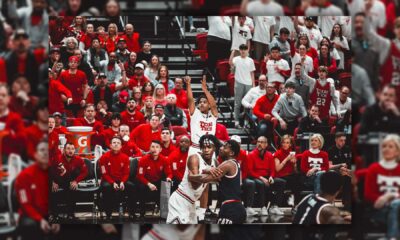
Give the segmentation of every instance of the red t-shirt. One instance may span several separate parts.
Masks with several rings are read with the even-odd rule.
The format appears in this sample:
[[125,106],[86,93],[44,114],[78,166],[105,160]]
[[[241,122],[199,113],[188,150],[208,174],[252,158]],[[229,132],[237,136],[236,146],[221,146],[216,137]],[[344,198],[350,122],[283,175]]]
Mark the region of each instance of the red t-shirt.
[[50,101],[49,102],[49,113],[52,114],[55,112],[58,112],[63,113],[65,110],[64,103],[61,98],[62,95],[64,95],[68,98],[72,98],[72,94],[70,90],[61,83],[60,81],[56,80],[50,79],[48,92]]
[[188,103],[187,96],[187,92],[184,90],[183,89],[178,92],[175,88],[169,92],[174,94],[178,97],[177,98],[176,106],[182,109],[188,109]]
[[133,89],[133,87],[143,87],[143,86],[145,83],[150,81],[145,75],[140,79],[137,78],[136,75],[132,76],[128,81],[128,85],[129,89]]
[[137,127],[131,132],[130,139],[135,142],[138,147],[142,150],[146,151],[147,152],[149,151],[152,140],[157,140],[161,141],[161,131],[159,130],[153,132],[151,127],[150,124],[142,124]]
[[121,114],[121,124],[125,124],[129,126],[130,133],[131,132],[137,127],[141,124],[147,123],[146,122],[144,115],[136,109],[134,113],[136,113],[133,115],[129,114],[127,110],[123,111]]
[[83,85],[85,85],[88,83],[86,75],[83,71],[77,70],[76,74],[71,74],[70,75],[69,70],[68,70],[61,72],[61,73],[59,77],[60,81],[63,85],[69,89],[72,94],[73,102],[73,104],[80,104],[80,103],[83,98]]
[[176,148],[169,156],[168,158],[170,162],[170,165],[172,172],[173,177],[179,181],[182,181],[186,168],[187,159],[188,155],[188,152],[180,152],[182,151],[178,148]]

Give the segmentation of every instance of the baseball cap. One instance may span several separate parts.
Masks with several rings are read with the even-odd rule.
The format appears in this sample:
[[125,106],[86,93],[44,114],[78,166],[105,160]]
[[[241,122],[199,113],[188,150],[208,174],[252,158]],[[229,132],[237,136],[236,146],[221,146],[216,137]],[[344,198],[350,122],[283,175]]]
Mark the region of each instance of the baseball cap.
[[50,53],[56,52],[60,52],[60,48],[58,46],[54,46],[50,49]]
[[155,110],[156,108],[160,108],[164,109],[164,106],[161,104],[156,104],[155,106]]
[[239,143],[240,145],[241,143],[241,137],[237,135],[233,135],[233,137],[232,135],[230,139],[235,141]]
[[71,56],[70,58],[69,56],[69,62],[74,61],[78,62],[80,60],[79,57],[75,56]]
[[106,78],[107,77],[105,73],[104,72],[100,72],[98,76],[98,78]]
[[120,42],[125,42],[127,41],[123,38],[119,38],[117,42],[119,43]]
[[55,118],[57,116],[62,117],[62,114],[59,112],[54,112],[53,115]]
[[122,103],[127,103],[129,97],[129,93],[126,91],[121,91],[119,94],[119,101]]
[[25,30],[23,29],[17,29],[14,34],[13,37],[13,39],[16,39],[22,37],[26,39],[30,38],[29,37]]
[[303,19],[308,20],[309,20],[313,21],[313,17],[306,17]]
[[144,70],[144,65],[141,63],[137,63],[135,66],[135,68],[142,68],[140,69]]

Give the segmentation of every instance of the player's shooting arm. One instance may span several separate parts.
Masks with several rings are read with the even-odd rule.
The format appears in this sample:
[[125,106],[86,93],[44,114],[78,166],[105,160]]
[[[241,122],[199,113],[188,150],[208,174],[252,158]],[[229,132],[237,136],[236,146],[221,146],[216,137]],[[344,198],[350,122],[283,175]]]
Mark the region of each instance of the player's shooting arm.
[[190,76],[186,76],[185,78],[187,95],[188,105],[190,115],[194,115],[193,114],[195,110],[195,102],[193,96],[191,85],[191,80]]
[[218,111],[216,102],[214,98],[210,92],[208,91],[206,81],[206,75],[203,75],[203,79],[201,80],[202,88],[203,91],[206,96],[208,101],[210,105],[211,111],[214,116],[214,117],[218,117]]

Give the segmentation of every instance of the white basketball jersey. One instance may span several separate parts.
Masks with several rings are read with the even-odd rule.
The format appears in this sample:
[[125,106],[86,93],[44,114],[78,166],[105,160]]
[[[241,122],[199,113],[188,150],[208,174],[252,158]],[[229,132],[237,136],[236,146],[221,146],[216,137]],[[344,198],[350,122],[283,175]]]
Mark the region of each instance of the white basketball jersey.
[[[166,240],[193,240],[200,227],[200,225],[187,225],[186,224],[187,228],[183,230],[178,229],[177,226],[164,224],[154,224],[152,229],[147,235],[155,236]],[[155,239],[153,238],[148,238],[151,239]],[[145,239],[144,237],[142,240]]]
[[[189,171],[187,164],[186,166],[185,172],[181,182],[179,185],[179,189],[180,189],[194,201],[196,201],[201,197],[202,193],[207,186],[207,183],[204,183],[201,185],[196,189],[193,188],[191,183],[188,179]],[[205,162],[200,154],[196,153],[196,154],[199,158],[199,173],[201,174],[203,170],[210,168],[210,167],[214,167],[214,164],[209,165]]]
[[205,114],[201,113],[199,109],[195,108],[193,115],[191,115],[190,128],[191,126],[191,138],[192,144],[194,144],[198,145],[199,143],[200,137],[206,134],[208,134],[215,135],[216,129],[217,117],[213,116],[210,109],[207,114]]

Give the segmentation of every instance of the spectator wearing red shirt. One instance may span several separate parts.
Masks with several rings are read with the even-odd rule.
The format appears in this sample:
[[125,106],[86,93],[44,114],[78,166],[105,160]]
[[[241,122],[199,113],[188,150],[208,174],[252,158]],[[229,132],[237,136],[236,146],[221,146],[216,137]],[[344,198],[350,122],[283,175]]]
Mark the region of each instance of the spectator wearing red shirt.
[[71,91],[73,100],[71,104],[67,106],[67,115],[77,117],[82,111],[82,107],[86,106],[86,100],[88,93],[89,88],[86,75],[84,72],[77,69],[79,61],[79,57],[73,56],[69,58],[69,69],[62,72],[59,77],[61,83],[65,86]]
[[141,40],[140,35],[138,32],[134,32],[134,26],[131,24],[126,24],[125,27],[125,34],[120,37],[123,38],[126,40],[126,44],[129,51],[132,52],[138,53],[141,49]]
[[27,155],[30,159],[34,159],[34,155],[36,151],[36,147],[39,142],[45,139],[47,139],[48,129],[48,121],[49,115],[47,106],[48,106],[47,101],[41,101],[37,107],[35,108],[33,112],[35,113],[36,117],[36,121],[25,130],[27,138],[27,143],[26,147]]
[[152,141],[155,140],[161,141],[160,121],[160,117],[157,115],[153,114],[148,124],[142,124],[140,125],[131,132],[130,137],[137,145],[142,151],[148,152]]
[[293,137],[290,135],[284,135],[281,139],[280,148],[273,154],[275,165],[276,177],[282,179],[286,182],[286,186],[291,190],[294,196],[294,200],[291,195],[290,198],[289,204],[293,207],[297,205],[301,199],[300,198],[301,187],[302,187],[301,183],[301,179],[299,175],[296,170],[297,161],[294,150],[293,152],[294,146]]
[[145,123],[146,122],[144,117],[142,113],[141,112],[137,110],[137,106],[136,101],[132,98],[130,98],[126,105],[126,110],[121,113],[121,123],[124,124],[128,125],[131,131],[135,130],[138,126]]
[[106,35],[105,42],[105,48],[108,54],[112,53],[110,52],[115,52],[116,48],[116,43],[118,39],[118,30],[119,32],[117,25],[114,23],[110,23],[108,26],[108,35]]
[[[73,143],[67,142],[64,147],[63,154],[56,157],[54,163],[50,167],[50,176],[52,184],[51,188],[53,197],[51,201],[58,204],[63,202],[66,206],[65,211],[70,219],[74,219],[76,196],[75,192],[78,187],[78,183],[85,179],[88,173],[88,170],[83,159],[77,155],[75,155],[75,147]],[[52,204],[52,212],[56,212],[59,213],[57,206],[54,204]]]
[[400,150],[400,139],[398,135],[388,134],[384,139],[380,147],[382,158],[379,162],[374,162],[368,167],[365,180],[365,186],[364,190],[365,194],[365,198],[368,203],[373,205],[370,217],[388,225],[386,238],[390,239],[396,239],[400,236],[398,224],[399,224],[400,192],[399,186],[400,184],[400,166],[399,162]]
[[50,101],[49,102],[49,113],[52,114],[56,112],[63,113],[65,113],[65,110],[64,103],[68,104],[72,103],[72,94],[70,90],[58,80],[53,78],[49,76],[49,83],[48,98],[52,100]]
[[174,88],[169,92],[175,94],[177,98],[177,104],[176,102],[177,107],[181,108],[182,109],[188,109],[188,105],[187,94],[185,90],[183,88],[183,79],[178,77],[176,78],[175,79],[175,88]]
[[137,63],[135,66],[134,75],[128,81],[128,83],[129,89],[133,89],[133,87],[138,87],[142,88],[146,82],[150,82],[150,80],[144,75],[144,71],[145,67],[144,67],[143,63]]
[[63,119],[64,121],[62,114],[59,112],[54,112],[52,116],[54,117],[55,121],[55,125],[54,129],[57,133],[58,134],[65,134],[67,132],[67,128],[66,127],[62,125]]
[[[268,203],[266,200],[271,201],[272,206],[269,209],[269,213],[279,215],[283,215],[283,212],[277,207],[282,205],[284,195],[285,181],[275,177],[275,166],[273,156],[267,149],[268,145],[268,141],[266,137],[260,136],[257,140],[256,148],[248,155],[248,165],[249,177],[255,181],[256,187],[261,203],[264,205],[261,210],[261,215],[268,215],[268,211],[267,207]],[[272,198],[272,191],[276,191],[276,196]]]
[[19,205],[19,216],[18,225],[22,239],[44,239],[50,235],[57,234],[60,229],[60,225],[56,224],[50,224],[48,221],[48,199],[49,194],[48,171],[49,164],[48,145],[47,141],[42,141],[37,145],[35,157],[36,158],[36,162],[19,173],[15,181],[15,188]]
[[177,149],[175,145],[173,144],[171,135],[172,133],[170,129],[164,127],[161,132],[161,146],[162,148],[161,155],[168,158],[171,153]]
[[92,130],[94,133],[91,138],[91,144],[93,148],[96,145],[103,145],[104,140],[103,137],[102,133],[104,129],[103,123],[102,122],[95,119],[96,113],[96,112],[95,108],[93,104],[87,104],[85,107],[84,113],[84,117],[75,119],[73,125],[76,126],[86,126],[94,128]]
[[114,112],[111,117],[111,124],[109,128],[105,129],[102,133],[106,147],[109,147],[111,140],[114,136],[119,135],[119,130],[121,123],[121,117],[120,113],[116,112]]
[[321,176],[324,172],[329,170],[329,164],[328,153],[321,150],[324,144],[324,139],[322,135],[318,134],[313,134],[310,138],[310,149],[303,152],[302,154],[301,163],[300,167],[304,177],[304,182],[306,187],[312,187],[316,194],[320,193],[320,180]]
[[216,126],[216,130],[215,135],[217,138],[219,140],[224,142],[230,139],[229,136],[228,132],[225,125],[220,123],[217,123]]
[[130,130],[128,125],[121,125],[119,128],[119,134],[117,134],[121,137],[122,141],[122,147],[121,151],[130,157],[140,157],[142,156],[142,152],[139,148],[135,143],[135,142],[130,139]]
[[272,120],[273,116],[272,114],[272,110],[279,99],[279,95],[275,93],[276,91],[274,83],[267,83],[266,90],[266,95],[262,96],[257,100],[253,109],[253,114],[257,116],[258,122],[258,127],[257,131],[259,136],[264,136],[268,138],[271,143],[272,137],[272,132],[273,134],[272,127],[273,127]]
[[190,140],[188,136],[184,135],[182,135],[179,139],[179,147],[174,150],[168,157],[170,164],[171,169],[173,178],[173,185],[171,190],[171,194],[177,189],[179,185],[182,180],[186,170],[186,165],[188,156],[188,152],[190,144]]
[[111,150],[103,155],[99,160],[99,163],[102,175],[101,186],[101,191],[103,195],[103,206],[106,213],[107,218],[111,220],[111,215],[113,210],[117,209],[125,194],[129,194],[134,191],[128,182],[130,171],[130,164],[129,157],[125,154],[121,152],[122,144],[122,140],[118,135],[112,138],[110,146]]
[[150,148],[150,153],[141,158],[138,165],[137,179],[139,182],[139,191],[141,194],[141,208],[143,214],[144,208],[144,203],[150,201],[156,201],[159,205],[160,195],[161,181],[165,179],[170,182],[172,181],[172,174],[169,162],[167,158],[161,155],[161,145],[160,141],[152,140]]
[[8,107],[10,101],[9,90],[6,84],[0,84],[0,123],[5,124],[3,130],[5,130],[5,134],[1,140],[0,145],[1,143],[1,151],[0,151],[3,156],[7,156],[11,153],[15,153],[20,154],[25,150],[19,146],[25,146],[26,142],[26,136],[25,129],[22,117],[17,113],[11,111]]
[[59,137],[57,132],[55,130],[54,132],[55,126],[55,120],[54,116],[50,115],[48,121],[48,144],[50,159],[50,163],[52,163],[52,161],[57,152],[59,143]]

